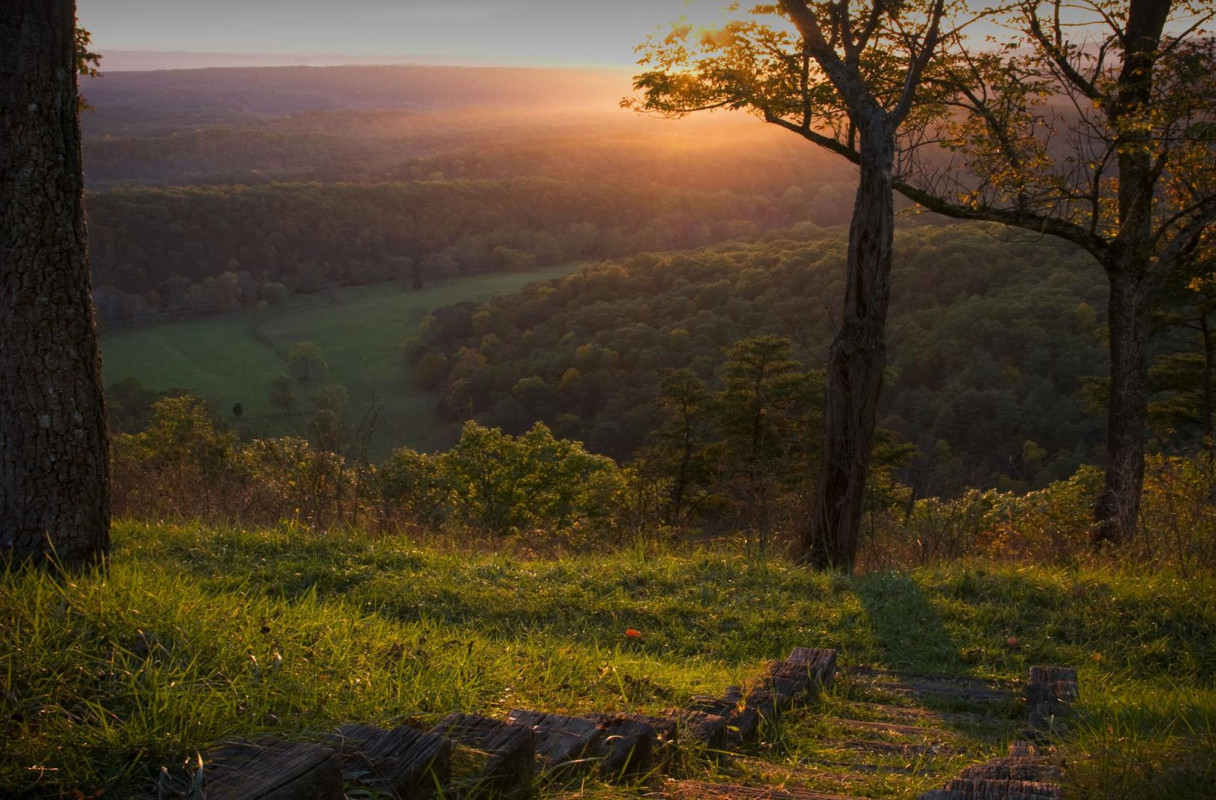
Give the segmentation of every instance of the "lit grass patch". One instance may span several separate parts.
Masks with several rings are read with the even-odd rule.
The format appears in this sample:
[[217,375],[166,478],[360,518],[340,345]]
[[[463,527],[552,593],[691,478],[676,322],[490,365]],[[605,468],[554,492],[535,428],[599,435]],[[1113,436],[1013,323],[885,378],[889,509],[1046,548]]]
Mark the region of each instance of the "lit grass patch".
[[[248,530],[124,523],[117,526],[111,570],[57,578],[44,572],[11,572],[0,578],[0,728],[0,795],[17,797],[96,792],[122,797],[149,787],[161,764],[177,764],[226,737],[276,733],[308,739],[345,722],[430,724],[452,710],[503,716],[514,707],[566,713],[633,711],[657,713],[756,676],[767,659],[784,656],[795,646],[837,647],[842,662],[1019,683],[1034,662],[1079,666],[1082,695],[1073,729],[1061,740],[1079,796],[1131,796],[1161,780],[1176,797],[1202,796],[1211,779],[1212,721],[1216,716],[1216,585],[1159,574],[1142,578],[1108,571],[953,565],[897,575],[820,575],[777,561],[758,563],[728,549],[670,554],[637,551],[526,559],[350,533],[324,535],[294,529]],[[807,771],[841,772],[840,764],[865,762],[849,785],[874,797],[903,797],[938,784],[968,763],[1000,754],[1020,724],[1020,709],[997,703],[971,719],[956,698],[912,703],[844,675],[820,705],[764,727],[746,769],[696,758],[678,766],[683,777],[725,782],[780,772],[831,791],[832,777],[817,782]],[[835,716],[949,731],[949,749],[860,755],[839,744],[844,739],[883,739],[884,734],[841,727]],[[591,782],[585,796],[614,796],[613,791]],[[551,786],[544,796],[564,796],[577,788]]]

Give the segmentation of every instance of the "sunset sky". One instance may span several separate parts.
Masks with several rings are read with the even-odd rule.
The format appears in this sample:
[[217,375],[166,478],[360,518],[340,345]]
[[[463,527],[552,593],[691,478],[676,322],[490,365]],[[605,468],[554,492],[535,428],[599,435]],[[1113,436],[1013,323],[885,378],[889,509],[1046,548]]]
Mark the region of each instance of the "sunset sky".
[[[92,33],[96,50],[339,57],[350,56],[350,60],[429,59],[456,63],[555,66],[626,67],[634,63],[633,48],[658,26],[686,15],[693,21],[711,23],[720,19],[725,0],[449,0],[173,0],[77,0],[80,20]],[[253,58],[248,63],[264,63],[264,59]],[[120,67],[115,58],[107,67]]]

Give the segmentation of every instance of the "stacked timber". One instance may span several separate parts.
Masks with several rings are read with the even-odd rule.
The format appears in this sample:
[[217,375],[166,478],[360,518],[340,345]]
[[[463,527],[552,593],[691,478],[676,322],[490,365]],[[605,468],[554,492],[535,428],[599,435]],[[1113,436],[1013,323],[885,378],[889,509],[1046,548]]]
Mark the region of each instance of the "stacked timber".
[[[1031,741],[1017,741],[1010,745],[1008,756],[968,767],[942,789],[922,794],[918,800],[1062,800],[1063,765],[1052,758]],[[1028,737],[1040,741],[1052,732],[1059,730],[1060,721],[1067,717],[1070,704],[1079,697],[1076,672],[1071,668],[1035,666],[1030,669],[1028,680],[1023,692],[1029,726]]]
[[571,716],[516,709],[504,721],[473,714],[451,713],[428,731],[403,726],[388,730],[361,724],[344,725],[318,743],[297,742],[271,737],[254,742],[232,741],[201,755],[199,767],[186,787],[174,787],[172,793],[216,800],[343,800],[345,787],[361,788],[378,796],[404,799],[442,797],[462,799],[521,796],[530,792],[537,773],[556,780],[593,773],[608,781],[638,783],[665,770],[678,744],[721,753],[733,739],[754,737],[761,720],[773,719],[812,693],[832,684],[836,667],[836,651],[796,648],[787,659],[771,662],[747,691],[733,686],[717,701],[699,697],[689,708],[672,710],[662,717],[633,714]]

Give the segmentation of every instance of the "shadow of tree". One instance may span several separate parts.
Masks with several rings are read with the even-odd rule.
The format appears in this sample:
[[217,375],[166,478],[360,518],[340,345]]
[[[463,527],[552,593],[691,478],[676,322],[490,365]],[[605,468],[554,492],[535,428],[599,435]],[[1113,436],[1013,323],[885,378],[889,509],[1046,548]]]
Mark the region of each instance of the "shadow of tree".
[[865,610],[874,639],[873,650],[887,668],[936,673],[944,672],[957,673],[965,668],[960,660],[958,644],[951,637],[941,617],[917,582],[907,574],[873,573],[855,578],[855,591]]

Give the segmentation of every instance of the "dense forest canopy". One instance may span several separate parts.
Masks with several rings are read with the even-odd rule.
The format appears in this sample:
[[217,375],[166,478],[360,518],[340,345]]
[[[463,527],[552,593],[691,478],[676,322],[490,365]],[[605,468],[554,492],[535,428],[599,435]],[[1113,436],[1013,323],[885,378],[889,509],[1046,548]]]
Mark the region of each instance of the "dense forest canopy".
[[[723,244],[707,250],[660,257],[647,255],[596,267],[484,303],[447,308],[424,322],[421,338],[408,347],[417,380],[440,396],[450,419],[474,418],[517,434],[542,419],[561,435],[585,441],[591,449],[627,459],[662,422],[663,412],[656,402],[660,381],[674,370],[688,369],[710,386],[720,380],[727,347],[742,339],[770,333],[795,342],[794,355],[806,367],[818,369],[832,334],[832,316],[842,287],[843,231],[803,227],[796,233],[773,234],[754,244]],[[1099,315],[1105,293],[1091,281],[1092,262],[1074,248],[1026,239],[1007,240],[996,228],[920,225],[900,235],[891,326],[891,361],[881,425],[918,447],[915,479],[926,493],[951,493],[969,485],[1039,485],[1065,476],[1097,455],[1102,420],[1085,409],[1081,379],[1104,374]]]

